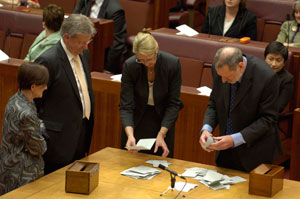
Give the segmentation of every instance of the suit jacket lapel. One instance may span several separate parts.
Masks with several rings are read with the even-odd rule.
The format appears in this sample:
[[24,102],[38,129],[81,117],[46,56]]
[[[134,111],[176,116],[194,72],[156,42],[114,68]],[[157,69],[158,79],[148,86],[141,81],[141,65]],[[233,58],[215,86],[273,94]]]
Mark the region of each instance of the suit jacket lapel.
[[233,105],[232,109],[234,109],[237,105],[248,92],[248,91],[251,87],[252,86],[252,82],[251,77],[252,69],[251,64],[250,66],[248,61],[248,64],[242,78],[242,80],[238,90],[237,91]]
[[61,61],[61,66],[65,71],[69,80],[76,95],[80,101],[81,101],[78,88],[76,81],[75,76],[70,63],[66,54],[60,42],[59,43],[59,49],[61,52],[57,54],[61,56],[59,58]]
[[109,1],[110,0],[104,0],[101,6],[100,11],[98,15],[98,18],[105,18],[105,15],[106,11]]
[[225,13],[226,9],[224,5],[222,8],[222,12],[221,12],[217,14],[218,16],[217,23],[218,21],[218,28],[221,34],[223,35],[224,21],[225,17]]

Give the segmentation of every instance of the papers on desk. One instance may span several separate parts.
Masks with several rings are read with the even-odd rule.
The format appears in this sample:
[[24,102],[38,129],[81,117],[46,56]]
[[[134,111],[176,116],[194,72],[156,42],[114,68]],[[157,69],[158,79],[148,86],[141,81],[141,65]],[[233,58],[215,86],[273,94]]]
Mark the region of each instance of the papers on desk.
[[146,163],[154,165],[152,166],[154,167],[158,167],[159,164],[161,164],[165,166],[167,169],[170,164],[171,166],[171,163],[169,163],[165,160],[149,160],[147,161],[146,162]]
[[204,168],[194,167],[193,168],[185,169],[185,171],[182,175],[182,176],[189,177],[193,178],[197,180],[201,183],[210,188],[214,190],[223,189],[230,189],[230,185],[246,181],[247,180],[243,178],[238,176],[230,177],[226,175],[221,174],[214,170],[209,170]]
[[0,3],[0,7],[3,7],[3,4]]
[[193,36],[200,34],[195,30],[185,24],[178,26],[175,28],[181,32],[177,33],[177,35],[180,35]]
[[121,80],[122,74],[117,74],[119,75],[114,75],[110,77],[112,80],[112,81],[116,81],[121,82]]
[[[187,192],[193,189],[199,185],[195,184],[194,184],[182,182],[176,182],[174,188],[175,190],[180,191],[182,190],[183,192]],[[168,188],[168,189],[172,189],[170,185]]]
[[9,56],[6,54],[1,50],[0,51],[0,61],[4,61],[9,59]]
[[137,167],[133,167],[122,172],[120,174],[130,177],[138,179],[146,179],[150,180],[151,179],[155,176],[161,172],[158,169],[152,168],[145,166],[139,166]]
[[196,89],[200,92],[199,95],[210,96],[210,95],[212,91],[212,89],[206,86],[203,86]]
[[156,140],[156,138],[149,138],[145,139],[140,139],[136,145],[136,146],[129,147],[125,147],[126,149],[131,150],[151,150],[152,147]]

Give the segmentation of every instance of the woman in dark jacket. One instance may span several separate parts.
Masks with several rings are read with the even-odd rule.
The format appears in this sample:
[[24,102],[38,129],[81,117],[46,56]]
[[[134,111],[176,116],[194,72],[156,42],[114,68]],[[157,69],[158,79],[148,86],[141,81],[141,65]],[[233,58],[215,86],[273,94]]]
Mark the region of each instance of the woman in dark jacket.
[[202,27],[202,33],[205,33],[215,35],[219,35],[227,37],[239,38],[246,37],[250,37],[252,41],[257,39],[257,24],[256,26],[257,19],[255,14],[246,9],[246,0],[223,0],[223,5],[208,8],[208,10],[205,21]]
[[[158,50],[158,44],[152,35],[146,32],[140,32],[135,38],[133,45],[133,52],[137,55],[130,57],[125,63],[123,68],[120,98],[120,112],[123,128],[122,139],[121,143],[122,147],[126,147],[135,146],[138,140],[144,138],[156,138],[156,144],[149,153],[172,157],[174,145],[174,129],[179,110],[183,107],[180,97],[181,79],[181,66],[178,58],[170,54]],[[130,150],[130,152],[137,152]]]

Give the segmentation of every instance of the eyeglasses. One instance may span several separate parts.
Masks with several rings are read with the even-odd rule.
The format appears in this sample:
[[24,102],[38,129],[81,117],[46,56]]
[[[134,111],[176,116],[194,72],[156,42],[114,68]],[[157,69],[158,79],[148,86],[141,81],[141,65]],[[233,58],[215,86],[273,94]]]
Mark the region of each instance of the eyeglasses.
[[142,59],[136,58],[136,63],[140,64],[144,64],[145,65],[147,63],[152,63],[156,62],[157,54],[157,52],[150,57],[151,58],[146,59]]
[[87,45],[92,42],[93,39],[90,39],[90,40],[86,42],[83,41],[77,42],[81,45]]

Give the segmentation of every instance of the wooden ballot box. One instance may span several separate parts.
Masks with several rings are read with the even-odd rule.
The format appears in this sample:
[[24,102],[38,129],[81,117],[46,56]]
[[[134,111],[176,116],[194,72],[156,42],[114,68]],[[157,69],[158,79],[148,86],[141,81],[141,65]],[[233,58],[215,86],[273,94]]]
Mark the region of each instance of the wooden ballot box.
[[99,176],[99,163],[86,162],[82,161],[75,161],[73,165],[69,168],[66,171],[65,191],[67,192],[85,194],[89,194],[98,186]]
[[262,196],[271,197],[281,190],[282,190],[283,186],[284,168],[285,167],[278,166],[276,165],[262,164],[250,172],[249,185],[249,194],[252,194]]

